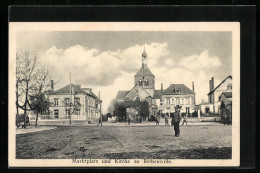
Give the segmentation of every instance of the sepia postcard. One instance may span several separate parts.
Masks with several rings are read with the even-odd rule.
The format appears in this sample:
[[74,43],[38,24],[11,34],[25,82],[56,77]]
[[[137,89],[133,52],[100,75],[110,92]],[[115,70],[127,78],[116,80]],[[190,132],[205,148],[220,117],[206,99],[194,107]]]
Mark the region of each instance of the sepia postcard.
[[213,167],[240,166],[240,22],[235,22],[9,22],[9,130],[8,153],[9,167]]

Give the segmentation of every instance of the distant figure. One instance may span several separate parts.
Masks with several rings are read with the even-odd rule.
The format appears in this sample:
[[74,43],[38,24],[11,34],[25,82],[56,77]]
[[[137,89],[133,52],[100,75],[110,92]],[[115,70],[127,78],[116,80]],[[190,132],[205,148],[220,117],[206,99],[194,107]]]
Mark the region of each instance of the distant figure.
[[129,127],[130,125],[131,120],[130,117],[128,117],[128,123]]
[[98,126],[99,126],[100,123],[102,127],[102,116],[101,116],[98,121],[97,127]]
[[165,115],[165,125],[166,125],[170,126],[168,122],[168,117],[169,116]]
[[155,117],[156,125],[160,126],[159,125],[159,118],[157,117]]
[[181,106],[177,105],[175,108],[175,112],[173,113],[172,122],[173,127],[174,125],[175,136],[178,137],[180,136],[180,132],[179,125],[180,122],[182,117],[181,116],[180,112]]
[[183,121],[182,125],[184,125],[185,122],[187,126],[187,118],[186,114],[184,114]]
[[169,116],[168,118],[169,113],[167,112],[165,116],[164,115],[165,125],[170,126],[169,121]]

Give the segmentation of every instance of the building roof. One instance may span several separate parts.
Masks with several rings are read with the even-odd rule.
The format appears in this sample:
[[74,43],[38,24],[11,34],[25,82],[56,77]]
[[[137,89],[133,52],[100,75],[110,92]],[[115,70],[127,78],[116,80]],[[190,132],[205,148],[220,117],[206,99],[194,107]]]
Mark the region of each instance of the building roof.
[[156,99],[160,99],[162,94],[161,90],[154,90],[154,97],[152,98]]
[[[194,94],[194,92],[185,85],[183,84],[171,84],[167,89],[163,91],[163,95],[177,95],[190,94]],[[179,91],[177,94],[176,89],[179,89]]]
[[[90,93],[85,92],[81,87],[73,84],[71,84],[71,86],[73,90],[74,94],[82,94],[90,96],[96,99],[97,101],[102,102],[91,90]],[[68,84],[68,85],[55,91],[53,91],[49,92],[49,95],[57,95],[66,94],[70,94],[70,84]]]
[[224,94],[226,98],[232,98],[232,92],[222,92],[222,94]]
[[130,92],[128,91],[118,91],[118,93],[116,97],[118,99],[125,99],[125,96]]
[[[52,95],[59,94],[70,94],[70,84],[66,86],[55,91],[53,91],[49,94],[54,94]],[[81,87],[73,84],[71,84],[71,86],[73,89],[75,94],[82,94],[80,93],[84,94],[88,94],[80,88]]]
[[213,94],[211,93],[215,92],[215,90],[221,86],[228,78],[231,78],[232,80],[232,76],[230,75],[224,79],[220,84],[207,94],[208,95]]
[[137,72],[135,76],[143,77],[144,76],[155,76],[153,74],[148,67],[142,68],[144,67],[141,67],[138,72]]

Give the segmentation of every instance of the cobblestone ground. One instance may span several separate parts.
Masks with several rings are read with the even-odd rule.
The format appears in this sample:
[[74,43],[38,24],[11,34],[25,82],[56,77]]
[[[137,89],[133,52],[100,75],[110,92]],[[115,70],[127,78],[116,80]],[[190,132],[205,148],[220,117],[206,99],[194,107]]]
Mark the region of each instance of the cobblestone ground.
[[16,155],[16,159],[60,159],[83,158],[124,158],[128,159],[139,158],[186,159],[231,159],[232,133],[232,126],[181,126],[181,138],[174,137],[173,127],[161,126],[137,126],[133,127],[125,126],[107,126],[99,127],[93,126],[67,127],[59,127],[53,130],[17,135],[16,140],[17,140]]

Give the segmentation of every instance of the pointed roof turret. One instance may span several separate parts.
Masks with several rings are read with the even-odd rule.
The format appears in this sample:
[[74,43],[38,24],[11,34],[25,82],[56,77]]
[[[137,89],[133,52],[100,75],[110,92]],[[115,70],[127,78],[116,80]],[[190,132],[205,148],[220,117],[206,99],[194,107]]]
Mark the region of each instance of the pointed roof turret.
[[145,46],[144,45],[144,50],[142,54],[142,57],[145,58],[147,57],[147,55],[145,50]]

